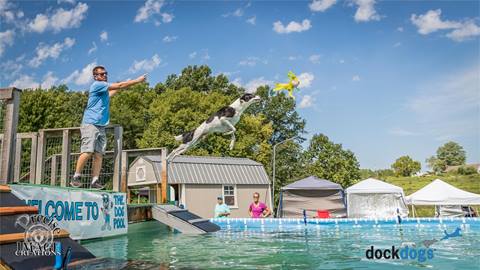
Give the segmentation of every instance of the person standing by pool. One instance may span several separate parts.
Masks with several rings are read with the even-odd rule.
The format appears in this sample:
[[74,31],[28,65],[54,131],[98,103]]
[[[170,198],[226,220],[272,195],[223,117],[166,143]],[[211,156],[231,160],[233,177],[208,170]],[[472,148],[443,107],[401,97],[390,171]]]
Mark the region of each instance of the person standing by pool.
[[226,217],[228,217],[230,214],[230,208],[223,202],[223,198],[222,196],[218,196],[217,199],[217,203],[215,207],[215,218]]
[[249,213],[250,217],[255,218],[263,218],[269,216],[271,213],[270,209],[267,207],[265,203],[259,201],[260,197],[260,195],[257,191],[253,194],[253,198],[254,202],[251,203],[249,207]]
[[80,187],[82,184],[80,180],[82,170],[89,159],[93,156],[92,177],[91,188],[98,189],[104,189],[103,185],[98,182],[101,169],[103,157],[106,147],[106,137],[105,128],[109,123],[110,117],[109,113],[110,107],[110,98],[120,90],[145,81],[146,79],[146,74],[139,77],[137,79],[114,83],[107,83],[107,77],[108,73],[103,66],[95,66],[92,71],[94,81],[90,87],[87,105],[83,118],[80,130],[81,132],[81,154],[78,159],[74,176],[70,183],[71,187]]

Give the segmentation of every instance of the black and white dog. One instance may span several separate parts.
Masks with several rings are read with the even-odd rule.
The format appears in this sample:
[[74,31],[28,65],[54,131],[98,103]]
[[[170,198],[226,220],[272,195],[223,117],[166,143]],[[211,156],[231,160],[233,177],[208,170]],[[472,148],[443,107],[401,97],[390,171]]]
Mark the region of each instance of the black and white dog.
[[250,93],[246,93],[236,100],[229,106],[224,107],[211,116],[198,127],[195,129],[181,135],[175,136],[175,140],[182,141],[182,144],[171,152],[167,158],[168,161],[183,153],[192,147],[208,134],[215,133],[224,133],[224,135],[231,135],[230,149],[233,149],[236,138],[235,137],[235,133],[236,129],[235,126],[239,121],[242,113],[253,103],[260,101],[260,97]]

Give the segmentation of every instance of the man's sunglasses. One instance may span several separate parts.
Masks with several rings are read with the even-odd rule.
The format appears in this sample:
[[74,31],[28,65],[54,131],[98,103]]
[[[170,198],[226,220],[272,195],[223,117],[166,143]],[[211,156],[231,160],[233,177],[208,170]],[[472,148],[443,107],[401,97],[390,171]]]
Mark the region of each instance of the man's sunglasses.
[[105,73],[97,73],[94,75],[103,76],[107,76],[108,74],[108,72],[103,72]]

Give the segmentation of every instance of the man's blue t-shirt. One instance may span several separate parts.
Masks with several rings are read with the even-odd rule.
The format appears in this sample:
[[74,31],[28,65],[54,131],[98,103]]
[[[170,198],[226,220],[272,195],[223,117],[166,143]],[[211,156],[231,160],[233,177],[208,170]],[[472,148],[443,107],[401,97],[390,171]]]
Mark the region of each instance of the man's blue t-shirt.
[[100,126],[105,126],[109,124],[109,107],[110,99],[108,89],[110,85],[109,83],[102,81],[95,81],[90,87],[88,101],[86,109],[84,113],[82,124],[92,124]]

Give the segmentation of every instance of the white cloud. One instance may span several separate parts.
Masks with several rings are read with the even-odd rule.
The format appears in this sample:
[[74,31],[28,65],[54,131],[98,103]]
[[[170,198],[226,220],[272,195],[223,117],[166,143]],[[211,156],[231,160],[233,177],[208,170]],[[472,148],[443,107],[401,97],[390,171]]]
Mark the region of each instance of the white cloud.
[[353,0],[353,3],[358,6],[358,7],[354,16],[355,21],[358,22],[366,22],[374,20],[380,20],[381,16],[377,13],[374,7],[375,3],[376,3],[375,0]]
[[247,3],[246,6],[235,9],[233,12],[229,12],[225,14],[222,15],[222,17],[231,17],[229,16],[238,17],[242,17],[244,14],[245,10],[249,7],[250,7],[250,3]]
[[159,54],[154,54],[151,59],[144,59],[140,61],[135,60],[131,67],[129,68],[129,72],[133,74],[139,71],[149,72],[153,70],[159,66],[162,60],[161,59],[158,55]]
[[352,81],[360,81],[360,76],[359,75],[355,75],[352,77]]
[[242,82],[241,78],[237,78],[239,77],[236,78],[232,81],[231,82],[232,84],[238,87],[242,87]]
[[91,63],[86,66],[81,70],[76,70],[69,75],[68,77],[61,81],[64,83],[74,83],[77,85],[83,85],[87,84],[93,80],[92,76],[92,72],[93,68],[97,65],[96,61]]
[[189,54],[189,58],[192,59],[196,58],[197,54],[197,52],[195,51]]
[[258,78],[253,79],[247,83],[246,83],[244,87],[248,93],[255,93],[258,87],[266,85],[272,85],[274,81],[266,80],[263,76]]
[[2,77],[6,79],[11,79],[23,69],[23,64],[22,66],[21,62],[22,61],[17,58],[16,60],[12,60],[4,61],[0,62],[0,69],[2,72],[0,73],[0,77]]
[[403,44],[401,42],[397,42],[392,46],[395,47],[399,47]]
[[336,0],[313,0],[309,5],[310,10],[314,12],[323,12],[330,8],[331,7],[336,3]]
[[167,36],[169,35],[166,36],[163,38],[163,42],[168,43],[175,41],[178,37],[176,36]]
[[66,37],[63,43],[55,43],[54,45],[50,46],[43,43],[40,43],[35,50],[36,56],[28,62],[31,67],[37,67],[41,65],[46,58],[51,58],[55,59],[59,57],[63,50],[70,48],[75,44],[75,39]]
[[411,22],[418,28],[418,33],[425,35],[441,30],[454,30],[446,34],[446,37],[458,42],[464,41],[476,36],[480,35],[480,27],[472,20],[465,20],[462,22],[458,21],[442,20],[440,17],[442,12],[441,9],[429,10],[426,14],[420,15],[412,14],[410,18]]
[[[155,17],[155,15],[159,15],[161,17],[161,21],[164,23],[169,23],[173,20],[174,16],[175,15],[164,12],[161,12],[161,8],[162,8],[165,2],[162,0],[147,0],[142,7],[139,8],[135,17],[134,22],[146,22],[148,21],[150,17]],[[157,26],[161,24],[160,20],[155,19],[155,25]]]
[[42,85],[41,83],[41,88],[44,89],[48,89],[55,85],[55,84],[58,80],[58,78],[54,76],[52,71],[50,71],[46,74],[44,75]]
[[36,89],[40,87],[40,84],[34,80],[34,78],[28,75],[20,75],[20,76],[17,80],[13,81],[10,85],[10,87],[15,87],[21,89]]
[[12,30],[7,30],[3,32],[0,32],[0,56],[2,56],[4,52],[6,47],[9,46],[13,45],[14,37],[14,31]]
[[97,46],[95,42],[92,42],[92,48],[89,49],[88,52],[89,55],[96,51],[97,51]]
[[49,29],[55,32],[59,32],[64,29],[77,28],[81,25],[82,20],[86,17],[86,13],[88,9],[88,5],[84,3],[78,3],[75,7],[69,10],[66,10],[62,8],[56,9],[50,17],[44,14],[37,14],[34,20],[28,23],[28,29],[31,31],[41,33]]
[[252,25],[255,25],[256,23],[256,16],[254,16],[246,20],[246,22]]
[[13,5],[11,0],[10,2],[6,0],[0,0],[0,19],[4,19],[6,23],[12,23],[17,24],[18,19],[22,19],[24,15],[23,11],[19,10],[15,10],[15,5]]
[[291,61],[294,61],[299,59],[301,57],[299,56],[289,56],[287,59]]
[[257,57],[247,57],[239,62],[238,64],[242,66],[248,66],[252,67],[257,65],[258,63],[262,63],[266,64],[269,62],[261,59]]
[[339,62],[340,64],[344,64],[345,62],[345,60],[344,59],[340,59]]
[[140,10],[138,10],[134,21],[137,22],[147,21],[149,17],[150,17],[155,14],[159,14],[160,12],[161,7],[163,6],[164,2],[163,0],[147,0],[143,6],[138,9]]
[[419,93],[407,102],[406,108],[415,114],[413,118],[421,124],[422,128],[436,136],[442,136],[453,133],[459,135],[476,133],[478,138],[478,125],[473,123],[480,123],[480,115],[478,114],[480,95],[479,89],[480,79],[479,66],[475,66],[468,69],[452,73],[446,76],[442,75],[437,79],[424,85],[419,88]]
[[304,108],[308,108],[313,106],[315,99],[315,98],[309,95],[304,95],[306,96],[303,96],[301,101],[299,105],[299,108],[303,109]]
[[100,34],[100,40],[103,42],[108,41],[108,32],[106,31],[102,31]]
[[49,19],[46,15],[42,14],[37,14],[34,20],[29,23],[28,26],[30,30],[35,32],[42,33],[45,31],[49,24]]
[[299,88],[308,88],[310,87],[313,80],[314,80],[314,76],[313,74],[308,72],[304,72],[299,75],[298,78],[300,82]]
[[76,0],[57,0],[58,5],[59,4],[64,3],[75,4],[76,2]]
[[404,28],[402,27],[397,27],[397,31],[402,32],[404,31]]
[[205,49],[204,54],[202,57],[203,60],[207,61],[211,59],[210,55],[209,54],[208,50],[206,50]]
[[314,54],[309,57],[309,61],[314,64],[318,64],[320,63],[321,55],[319,54]]
[[281,34],[286,34],[294,32],[301,32],[309,30],[312,26],[310,20],[306,19],[304,19],[301,24],[300,22],[291,21],[287,26],[284,26],[281,21],[274,22],[273,26],[273,30],[278,33]]
[[418,27],[418,33],[425,35],[444,29],[452,29],[460,27],[461,25],[460,23],[453,21],[442,21],[440,17],[441,13],[440,9],[435,10],[429,10],[426,14],[420,15],[412,14],[410,19],[413,24]]
[[165,23],[171,23],[169,22],[173,21],[174,15],[172,14],[167,13],[163,13],[161,14],[162,20],[162,22]]
[[419,135],[419,133],[410,131],[399,127],[396,127],[389,129],[388,132],[389,133],[396,136],[414,136]]
[[457,29],[454,30],[446,35],[449,38],[455,41],[459,42],[467,40],[480,35],[480,27],[477,25],[472,21],[468,21],[468,22],[463,23],[461,27]]

